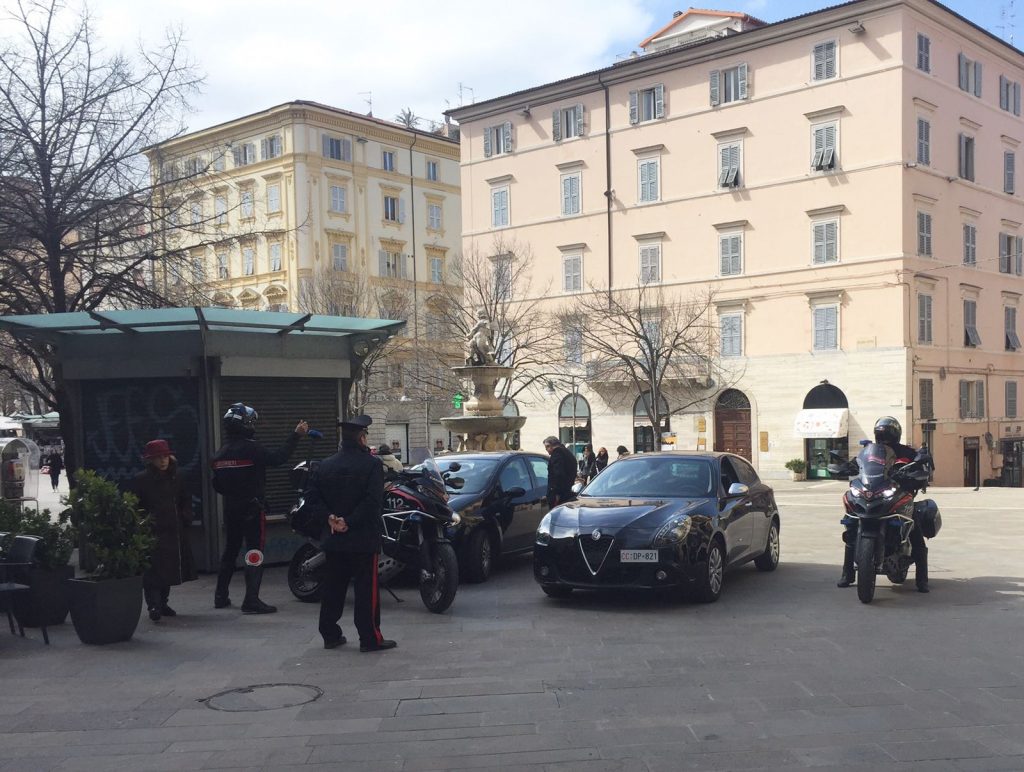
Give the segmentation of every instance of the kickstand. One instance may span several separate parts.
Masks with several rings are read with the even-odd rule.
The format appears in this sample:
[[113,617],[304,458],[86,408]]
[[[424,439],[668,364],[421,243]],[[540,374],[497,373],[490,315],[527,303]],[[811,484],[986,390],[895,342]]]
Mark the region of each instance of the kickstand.
[[384,588],[391,596],[394,600],[398,603],[404,602],[403,599],[399,598],[388,585],[385,585]]

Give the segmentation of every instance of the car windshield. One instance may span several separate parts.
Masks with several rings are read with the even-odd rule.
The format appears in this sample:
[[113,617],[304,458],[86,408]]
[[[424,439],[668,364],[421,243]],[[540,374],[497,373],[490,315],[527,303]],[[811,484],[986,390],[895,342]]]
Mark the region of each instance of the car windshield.
[[499,461],[497,458],[476,459],[457,457],[448,459],[442,458],[438,460],[442,471],[448,471],[452,463],[460,464],[458,471],[452,473],[452,476],[461,478],[465,481],[463,487],[457,490],[449,488],[449,491],[461,494],[475,494],[483,491]]
[[580,494],[585,497],[604,497],[633,498],[642,497],[665,498],[705,497],[713,495],[713,478],[711,462],[707,459],[664,456],[646,458],[639,456],[617,461],[611,464],[594,479]]

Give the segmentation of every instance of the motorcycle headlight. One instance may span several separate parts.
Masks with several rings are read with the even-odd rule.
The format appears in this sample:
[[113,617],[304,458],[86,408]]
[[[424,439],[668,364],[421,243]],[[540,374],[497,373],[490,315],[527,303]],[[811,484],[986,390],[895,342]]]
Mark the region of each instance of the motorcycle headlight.
[[460,524],[461,520],[461,516],[457,512],[453,512],[451,518],[450,525],[456,526]]
[[691,521],[689,517],[678,517],[671,520],[659,529],[653,540],[653,546],[658,547],[667,546],[681,542],[689,535],[691,528]]
[[882,490],[881,495],[884,497],[890,497],[895,495],[898,489],[894,486]]
[[538,526],[535,538],[538,545],[549,545],[551,538],[551,526],[552,518],[550,512],[545,515]]
[[851,496],[855,498],[860,498],[863,494],[860,488],[852,487],[849,490]]

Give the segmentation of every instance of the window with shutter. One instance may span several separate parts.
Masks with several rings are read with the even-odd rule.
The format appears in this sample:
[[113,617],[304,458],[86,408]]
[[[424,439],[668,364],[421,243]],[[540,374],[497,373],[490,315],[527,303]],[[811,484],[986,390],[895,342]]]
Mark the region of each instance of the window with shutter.
[[999,233],[999,272],[1010,275],[1013,271],[1013,262],[1014,238],[1011,234],[1003,233]]
[[442,229],[442,207],[440,204],[432,203],[428,205],[428,228],[436,231]]
[[384,221],[399,223],[399,199],[395,196],[385,195],[383,198],[383,207]]
[[977,327],[976,314],[977,316],[977,304],[975,300],[969,300],[965,299],[963,304],[964,326],[964,347],[977,347],[981,345],[981,339]]
[[552,121],[552,136],[554,141],[558,142],[564,139],[569,139],[583,135],[583,104],[578,104],[571,107],[554,109]]
[[930,344],[933,342],[932,331],[932,316],[933,300],[932,296],[924,294],[918,294],[918,342],[924,344]]
[[492,227],[504,227],[510,225],[509,208],[509,189],[506,187],[492,189],[491,193],[492,203]]
[[580,214],[581,210],[580,194],[581,174],[579,173],[561,175],[561,196],[562,200],[561,211],[562,216],[568,216]]
[[653,283],[661,281],[660,259],[661,255],[661,245],[644,245],[640,247],[640,279],[641,283]]
[[1014,238],[1014,273],[1019,276],[1024,274],[1024,237],[1019,236]]
[[345,186],[339,185],[331,185],[329,190],[330,196],[330,211],[337,213],[345,213],[347,210],[347,191]]
[[391,172],[395,172],[395,155],[394,151],[384,150],[382,152],[382,170]]
[[660,159],[640,159],[638,163],[638,200],[642,203],[658,201],[660,196],[659,183]]
[[563,290],[566,292],[578,292],[582,290],[582,255],[563,255]]
[[919,390],[920,398],[919,400],[920,414],[921,419],[930,419],[934,418],[933,380],[921,378],[919,382]]
[[218,225],[223,225],[227,223],[227,213],[228,205],[226,196],[216,196],[214,201],[215,217],[215,223]]
[[430,260],[431,282],[439,284],[443,282],[443,258],[437,257],[432,257]]
[[963,224],[963,264],[972,266],[977,264],[976,245],[976,226],[969,224]]
[[240,216],[244,219],[249,219],[254,217],[254,192],[250,189],[241,191],[240,196]]
[[501,138],[502,152],[507,153],[511,153],[513,149],[513,143],[512,124],[510,121],[506,121],[500,126],[501,134],[500,133]]
[[720,248],[720,272],[722,276],[740,275],[742,271],[742,235],[737,233],[731,234],[720,234],[719,238]]
[[930,39],[924,34],[918,33],[917,38],[917,68],[926,73],[930,72]]
[[959,86],[961,90],[972,94],[978,97],[982,96],[983,67],[981,62],[969,58],[962,53],[958,53],[958,62]]
[[971,403],[970,382],[965,380],[959,380],[959,418],[966,418],[970,417],[971,409]]
[[975,399],[975,404],[974,417],[979,418],[984,418],[986,414],[985,405],[985,386],[984,381],[980,380],[974,381]]
[[1005,382],[1005,405],[1004,410],[1006,418],[1018,418],[1017,407],[1017,381],[1013,380],[1009,380]]
[[814,351],[838,350],[838,306],[834,305],[816,307],[813,311],[814,337]]
[[226,279],[230,278],[229,263],[229,256],[225,253],[218,253],[216,256],[218,267],[218,279]]
[[281,210],[280,186],[276,184],[268,185],[266,191],[266,205],[268,213],[279,213]]
[[822,171],[833,169],[836,165],[836,149],[837,125],[834,121],[830,123],[817,125],[812,127],[812,137],[813,147],[811,169]]
[[332,256],[333,270],[343,272],[348,270],[347,260],[348,254],[348,244],[336,243],[332,245]]
[[426,179],[429,181],[438,181],[438,162],[434,160],[426,160]]
[[719,187],[727,188],[738,187],[740,182],[741,143],[720,144],[718,153],[719,161],[719,172],[718,181]]
[[269,264],[270,271],[274,272],[282,270],[282,245],[279,243],[273,243],[268,246]]
[[1017,308],[1012,306],[1006,306],[1004,309],[1004,324],[1005,350],[1010,351],[1018,351],[1021,347],[1016,328]]
[[838,262],[838,220],[815,222],[812,229],[813,235],[813,255],[812,259],[814,264],[824,264]]
[[242,250],[243,260],[243,269],[244,275],[254,275],[255,271],[255,253],[253,248],[245,248]]
[[641,123],[663,118],[665,113],[665,97],[663,84],[658,84],[648,88],[630,92],[630,120],[631,124]]
[[1003,156],[1004,177],[1003,184],[1005,193],[1011,194],[1015,193],[1015,151],[1004,151]]
[[720,352],[723,357],[742,356],[743,352],[742,341],[742,315],[735,314],[720,316]]
[[818,81],[835,78],[837,73],[836,58],[836,41],[832,40],[816,44],[813,49],[812,66],[812,74],[813,80]]
[[712,71],[710,76],[711,104],[715,105],[748,99],[748,65],[743,63],[731,68]]
[[1000,108],[1015,115],[1019,116],[1021,113],[1020,101],[1021,89],[1021,83],[1012,81],[1004,76],[1000,74],[999,87],[999,100]]
[[917,120],[917,163],[924,165],[930,165],[930,121],[919,117]]
[[917,249],[918,255],[932,257],[932,215],[927,212],[918,211],[917,215],[918,235],[918,244]]
[[267,160],[280,157],[282,148],[280,135],[274,135],[261,140],[261,160]]

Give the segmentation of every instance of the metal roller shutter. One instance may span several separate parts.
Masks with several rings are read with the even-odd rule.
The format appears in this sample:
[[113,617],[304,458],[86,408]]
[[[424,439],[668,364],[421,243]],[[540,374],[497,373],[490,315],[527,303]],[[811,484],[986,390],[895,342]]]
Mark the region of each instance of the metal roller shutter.
[[[331,379],[247,378],[225,377],[220,380],[221,402],[218,415],[223,415],[228,406],[236,402],[242,402],[255,408],[259,415],[257,438],[264,446],[273,449],[283,444],[299,420],[305,419],[311,428],[320,430],[325,435],[312,446],[314,458],[324,458],[336,451],[338,443],[337,425],[340,381]],[[283,466],[268,469],[266,493],[268,516],[284,516],[295,502],[296,494],[290,484],[288,471],[310,454],[310,439],[301,439],[292,457]]]

